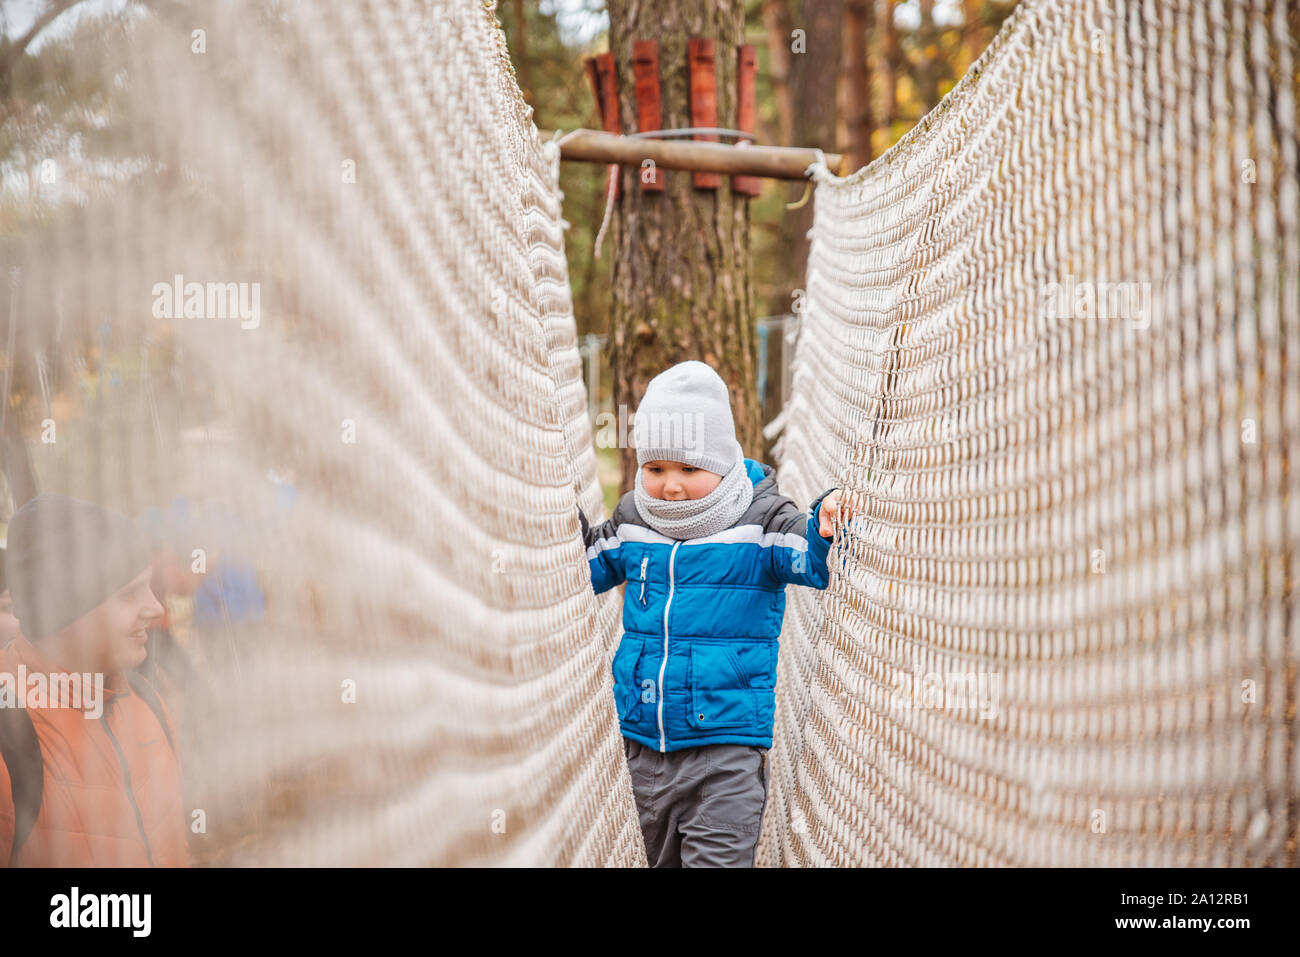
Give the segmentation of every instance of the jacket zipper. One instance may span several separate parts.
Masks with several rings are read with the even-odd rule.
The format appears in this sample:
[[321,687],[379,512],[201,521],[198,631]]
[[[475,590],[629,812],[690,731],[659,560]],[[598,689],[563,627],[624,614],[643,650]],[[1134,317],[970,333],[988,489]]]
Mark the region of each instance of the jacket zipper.
[[107,711],[102,718],[101,723],[120,760],[124,776],[126,794],[133,810],[138,828],[144,845],[148,861],[151,867],[155,865],[148,839],[145,830],[141,813],[133,794],[131,778],[125,755],[112,731],[107,719]]
[[646,576],[648,560],[648,555],[642,561],[640,571],[641,580],[640,601],[644,607],[646,604],[645,594],[646,582]]
[[663,685],[668,656],[669,636],[668,625],[670,608],[674,590],[674,565],[676,549],[682,544],[678,541],[674,544],[670,553],[670,590],[665,607],[664,618],[664,650],[659,677],[659,688],[658,719],[660,734],[660,752],[666,752],[666,739],[663,720],[664,692]]

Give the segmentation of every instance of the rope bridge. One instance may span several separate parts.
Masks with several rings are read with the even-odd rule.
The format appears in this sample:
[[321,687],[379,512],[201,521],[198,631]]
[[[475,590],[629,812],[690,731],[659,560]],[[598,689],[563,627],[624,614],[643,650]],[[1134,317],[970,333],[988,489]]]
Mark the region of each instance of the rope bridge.
[[[845,180],[816,167],[816,217],[791,400],[779,449],[782,488],[799,502],[842,484],[859,524],[833,551],[830,589],[789,591],[771,785],[760,864],[1296,864],[1296,556],[1299,537],[1300,332],[1295,33],[1282,0],[1025,0],[986,54],[940,106],[885,157]],[[184,700],[188,808],[202,808],[209,826],[193,840],[200,862],[244,864],[646,864],[614,711],[609,663],[619,635],[620,592],[592,595],[573,503],[603,518],[563,251],[557,146],[538,139],[492,12],[482,4],[389,0],[327,5],[233,0],[186,14],[136,12],[69,63],[100,136],[61,140],[58,122],[9,116],[9,131],[56,172],[3,192],[9,289],[6,378],[39,484],[136,511],[181,495],[222,508],[200,542],[209,559],[253,562],[266,595],[265,615],[201,660],[207,690]]]
[[1300,623],[1294,608],[1300,531],[1300,192],[1297,185],[1296,22],[1273,0],[1024,0],[982,58],[937,109],[879,161],[843,180],[816,169],[816,209],[793,391],[780,450],[782,483],[798,501],[843,481],[861,526],[833,552],[830,590],[792,594],[782,637],[771,792],[758,858],[768,865],[1296,865],[1299,779],[1295,724]]

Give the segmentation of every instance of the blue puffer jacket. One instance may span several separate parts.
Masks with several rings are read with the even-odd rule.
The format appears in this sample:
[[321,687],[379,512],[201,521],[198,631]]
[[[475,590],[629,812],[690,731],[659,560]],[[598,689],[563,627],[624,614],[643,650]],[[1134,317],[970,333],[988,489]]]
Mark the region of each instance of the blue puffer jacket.
[[822,494],[805,513],[779,492],[772,467],[746,458],[745,463],[754,486],[753,502],[733,527],[709,537],[678,541],[654,531],[639,515],[632,492],[625,493],[609,520],[592,529],[579,509],[594,590],[598,594],[626,581],[621,638],[613,663],[615,697],[622,735],[662,752],[725,742],[772,747],[778,643],[785,605],[785,586],[792,583],[822,589],[828,585],[827,557],[831,542],[818,533]]

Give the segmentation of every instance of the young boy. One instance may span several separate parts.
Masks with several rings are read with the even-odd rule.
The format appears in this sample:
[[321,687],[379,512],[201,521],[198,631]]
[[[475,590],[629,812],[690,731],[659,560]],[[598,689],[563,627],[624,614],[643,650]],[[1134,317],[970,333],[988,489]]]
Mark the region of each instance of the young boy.
[[735,437],[727,386],[709,365],[687,360],[668,369],[650,381],[633,423],[639,469],[635,489],[624,495],[609,520],[593,529],[579,512],[595,593],[601,593],[626,580],[622,636],[612,664],[616,704],[650,866],[752,866],[768,789],[767,752],[772,746],[778,649],[787,583],[823,589],[828,585],[827,557],[839,511],[839,489],[824,492],[805,513],[779,492],[772,467],[745,457]]

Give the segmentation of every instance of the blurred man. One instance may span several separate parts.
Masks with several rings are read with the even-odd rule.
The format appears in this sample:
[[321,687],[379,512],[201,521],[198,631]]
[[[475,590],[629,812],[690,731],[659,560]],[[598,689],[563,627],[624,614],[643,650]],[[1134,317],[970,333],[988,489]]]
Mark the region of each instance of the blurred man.
[[18,630],[18,622],[13,613],[12,599],[4,577],[3,569],[5,549],[0,547],[0,649],[4,648],[16,637]]
[[170,717],[152,685],[131,671],[144,661],[148,630],[164,611],[150,590],[150,543],[128,518],[90,503],[59,495],[44,494],[23,505],[10,522],[5,567],[19,629],[18,637],[0,653],[0,862],[16,866],[176,866],[188,863],[180,768]]

